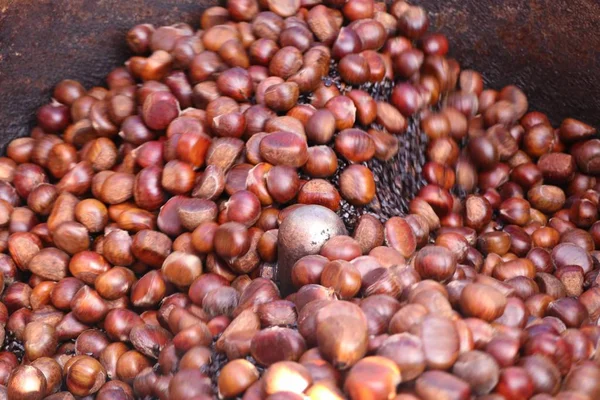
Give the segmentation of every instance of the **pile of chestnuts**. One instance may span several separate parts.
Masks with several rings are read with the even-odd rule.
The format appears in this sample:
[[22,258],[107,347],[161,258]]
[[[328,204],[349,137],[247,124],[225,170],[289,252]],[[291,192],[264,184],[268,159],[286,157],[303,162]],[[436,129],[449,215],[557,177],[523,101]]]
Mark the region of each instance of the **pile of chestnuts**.
[[449,43],[442,34],[428,33],[429,17],[423,8],[398,0],[390,4],[374,0],[229,0],[225,6],[205,9],[196,31],[186,23],[157,27],[147,24],[132,27],[125,39],[134,56],[107,76],[106,86],[87,89],[72,79],[56,84],[52,101],[40,108],[30,136],[12,140],[0,162],[0,399],[23,400],[229,399],[260,400],[344,399],[359,400],[592,400],[600,398],[600,180],[600,140],[594,127],[570,118],[554,128],[543,113],[528,110],[527,96],[517,87],[485,88],[482,76],[448,57]]

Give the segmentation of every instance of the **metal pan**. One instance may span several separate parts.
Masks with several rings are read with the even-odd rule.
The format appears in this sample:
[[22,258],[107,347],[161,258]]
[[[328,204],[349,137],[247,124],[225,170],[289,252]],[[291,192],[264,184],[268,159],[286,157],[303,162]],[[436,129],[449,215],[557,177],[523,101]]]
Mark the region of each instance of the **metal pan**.
[[[451,45],[451,55],[460,61],[463,68],[473,68],[483,73],[488,84],[495,89],[514,82],[529,95],[531,108],[546,112],[556,124],[567,115],[600,126],[600,2],[596,0],[416,0],[412,2],[421,5],[431,12],[433,28],[448,35]],[[128,53],[123,38],[128,29],[137,23],[150,22],[157,25],[185,21],[197,27],[201,10],[220,3],[215,0],[179,0],[170,2],[157,0],[0,0],[0,149],[13,138],[28,134],[34,122],[35,109],[49,100],[52,86],[64,78],[78,79],[88,87],[103,84],[103,77],[113,68],[127,59]]]

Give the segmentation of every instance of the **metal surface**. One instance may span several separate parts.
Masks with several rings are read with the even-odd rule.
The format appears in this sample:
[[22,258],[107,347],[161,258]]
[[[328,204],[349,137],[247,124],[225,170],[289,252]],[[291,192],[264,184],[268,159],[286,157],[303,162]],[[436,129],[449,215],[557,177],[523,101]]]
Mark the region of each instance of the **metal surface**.
[[[589,0],[414,0],[431,12],[434,27],[449,35],[451,46],[451,53],[465,67],[481,71],[489,84],[496,89],[510,83],[517,83],[529,95],[532,108],[547,112],[555,123],[569,115],[600,126],[600,19],[600,1]],[[49,100],[52,86],[64,78],[78,79],[88,87],[101,84],[105,75],[129,56],[123,38],[129,27],[142,22],[151,22],[157,25],[185,21],[197,27],[202,9],[220,2],[215,0],[0,0],[0,148],[13,137],[26,135],[32,126],[36,108]]]
[[451,52],[464,67],[473,68],[483,73],[486,82],[494,88],[500,88],[509,84],[516,84],[525,90],[530,100],[530,108],[548,113],[553,122],[557,123],[569,116],[583,120],[600,128],[600,22],[600,0],[422,0],[422,4],[433,14],[435,28],[447,34],[450,39]]
[[104,78],[111,69],[123,63],[130,56],[125,41],[126,31],[137,23],[147,22],[162,25],[185,21],[197,27],[202,10],[220,2],[216,0],[178,0],[174,1],[156,0],[0,0],[0,149],[14,137],[27,135],[35,120],[35,110],[50,99],[52,87],[64,78],[80,80],[87,88],[104,83]]

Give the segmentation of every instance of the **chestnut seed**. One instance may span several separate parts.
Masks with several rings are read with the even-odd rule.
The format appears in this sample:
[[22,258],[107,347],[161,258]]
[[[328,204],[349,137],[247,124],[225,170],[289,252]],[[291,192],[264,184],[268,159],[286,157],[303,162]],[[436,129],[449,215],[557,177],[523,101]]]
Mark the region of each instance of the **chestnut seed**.
[[375,147],[372,139],[367,133],[359,129],[344,129],[336,136],[334,149],[348,160],[355,163],[358,163],[370,160],[375,155]]
[[287,165],[293,167],[300,167],[305,164],[308,159],[308,154],[306,140],[294,133],[282,131],[278,131],[264,137],[260,144],[260,154],[266,161],[274,165]]
[[492,287],[474,283],[468,285],[462,290],[460,298],[461,308],[466,315],[479,318],[488,321],[492,321],[501,316],[504,311],[506,300],[503,294],[499,291]]
[[360,289],[361,283],[361,277],[357,268],[349,262],[342,260],[337,260],[335,261],[331,261],[324,266],[321,276],[321,284],[326,287],[331,287],[341,299],[349,299],[356,295]]
[[443,282],[451,277],[454,273],[456,269],[456,258],[447,248],[439,246],[427,246],[417,252],[415,259],[415,267],[418,273],[425,279],[432,279]]
[[253,383],[257,381],[259,377],[259,373],[255,366],[243,359],[229,361],[223,368],[222,372],[219,377],[218,384],[219,396],[226,397],[233,397],[241,394],[247,390]]
[[288,361],[281,361],[270,366],[265,372],[262,377],[263,383],[263,391],[267,396],[275,393],[284,391],[296,393],[301,393],[311,385],[312,379],[308,370],[299,363]]
[[492,356],[482,351],[474,350],[460,355],[452,370],[453,374],[466,381],[471,387],[474,393],[478,395],[484,395],[491,392],[498,382],[500,373],[500,368]]
[[55,353],[58,342],[58,337],[54,327],[40,321],[32,321],[26,326],[24,334],[25,348],[25,353],[29,360],[35,360],[41,357],[50,357]]
[[359,85],[368,81],[370,77],[370,70],[369,65],[366,59],[360,55],[356,54],[348,54],[341,59],[338,66],[340,75],[344,81],[352,85]]
[[7,392],[8,398],[13,398],[17,399],[21,398],[36,399],[42,399],[45,397],[47,389],[47,382],[45,377],[39,369],[33,366],[28,365],[24,365],[16,368],[11,375],[7,385]]
[[346,167],[340,176],[339,182],[341,195],[350,203],[357,206],[369,204],[375,196],[375,181],[372,173],[366,166],[354,164]]
[[371,356],[364,358],[354,365],[348,373],[344,384],[344,388],[351,398],[359,398],[362,396],[369,396],[372,398],[389,398],[395,394],[397,386],[401,380],[401,375],[400,368],[392,361],[384,357],[378,356]]
[[278,327],[270,327],[260,331],[252,338],[250,351],[254,359],[260,364],[265,366],[269,366],[277,362],[284,361],[297,361],[307,348],[304,340],[301,335],[297,332],[288,328]]
[[98,391],[106,381],[106,372],[100,363],[90,356],[81,356],[66,369],[66,374],[65,378],[67,387],[70,392],[78,396],[86,396],[94,393]]
[[416,393],[424,400],[432,400],[438,398],[440,395],[446,398],[463,399],[467,399],[471,397],[471,388],[465,381],[447,372],[431,370],[433,371],[427,371],[418,378],[416,384]]
[[389,336],[383,343],[377,351],[377,355],[385,357],[395,362],[396,364],[404,374],[403,379],[408,380],[412,380],[418,377],[425,369],[425,357],[423,351],[421,340],[416,336],[406,333],[402,333]]
[[[320,352],[335,366],[340,369],[348,369],[365,355],[367,348],[367,325],[365,316],[358,306],[348,302],[333,302],[319,310],[316,319],[317,340]],[[330,335],[331,329],[335,326],[338,334],[334,335]]]

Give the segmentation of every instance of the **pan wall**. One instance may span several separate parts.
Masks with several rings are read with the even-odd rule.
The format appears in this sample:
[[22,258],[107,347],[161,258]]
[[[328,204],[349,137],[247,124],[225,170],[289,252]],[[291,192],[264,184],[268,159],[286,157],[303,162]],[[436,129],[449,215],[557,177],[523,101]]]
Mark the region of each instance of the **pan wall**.
[[[414,0],[414,4],[422,5],[431,12],[433,27],[449,35],[452,55],[465,67],[480,70],[491,87],[498,88],[510,83],[516,83],[529,95],[532,108],[547,112],[555,123],[569,115],[600,126],[600,1],[589,0]],[[34,122],[35,109],[48,101],[53,85],[65,78],[78,79],[88,87],[103,83],[103,77],[114,67],[125,61],[128,55],[123,36],[131,26],[145,21],[159,25],[185,21],[197,27],[202,8],[220,3],[216,0],[179,0],[171,2],[154,0],[0,0],[0,149],[14,137],[27,135]]]

